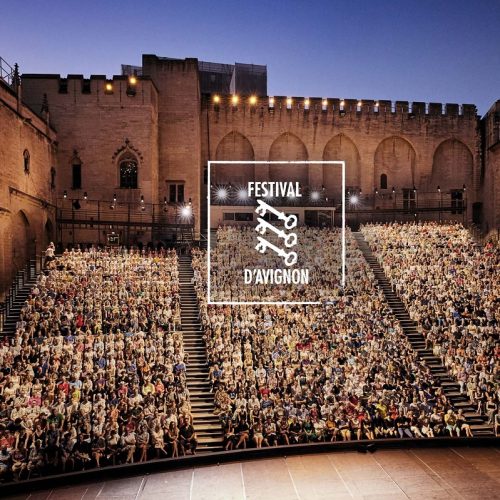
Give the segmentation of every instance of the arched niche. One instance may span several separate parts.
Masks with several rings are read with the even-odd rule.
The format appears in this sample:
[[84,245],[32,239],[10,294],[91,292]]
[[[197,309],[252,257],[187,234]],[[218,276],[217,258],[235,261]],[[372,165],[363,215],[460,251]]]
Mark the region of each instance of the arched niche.
[[439,185],[442,191],[447,191],[455,189],[462,189],[463,185],[471,185],[473,176],[473,155],[467,146],[462,142],[456,139],[449,139],[442,142],[436,149],[433,156],[431,183],[430,189],[434,189]]
[[380,188],[381,176],[385,173],[388,188],[392,190],[392,186],[401,189],[415,186],[416,153],[412,145],[404,138],[397,136],[393,136],[385,139],[379,144],[376,150],[374,158],[374,175],[373,188]]
[[[346,187],[361,187],[361,166],[360,157],[358,149],[352,140],[347,136],[343,134],[338,134],[329,140],[324,149],[323,154],[323,160],[331,161],[337,160],[346,162]],[[342,188],[342,171],[340,165],[325,164],[323,167],[323,183],[327,196],[337,199],[341,198]]]
[[[269,151],[269,161],[303,161],[308,160],[308,154],[307,149],[303,141],[293,134],[286,132],[277,137],[272,144]],[[309,168],[307,164],[301,165],[281,164],[269,165],[269,179],[272,181],[282,181],[299,182],[302,187],[309,186]]]
[[[222,138],[216,149],[215,159],[219,161],[252,161],[255,159],[254,150],[248,138],[236,131],[232,131]],[[211,172],[211,181],[220,184],[246,185],[246,183],[255,179],[255,166],[247,164],[229,164],[227,165],[222,164],[218,165],[212,165]]]

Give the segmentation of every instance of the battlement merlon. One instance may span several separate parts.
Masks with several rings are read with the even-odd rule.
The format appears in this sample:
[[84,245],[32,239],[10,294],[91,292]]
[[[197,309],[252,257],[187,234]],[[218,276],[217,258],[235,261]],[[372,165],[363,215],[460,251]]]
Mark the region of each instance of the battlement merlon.
[[154,82],[149,76],[137,76],[113,75],[110,79],[105,75],[91,75],[88,79],[80,74],[68,74],[65,78],[59,74],[36,74],[24,73],[21,78],[21,82],[23,89],[23,97],[34,106],[41,100],[43,94],[47,94],[49,107],[55,104],[71,101],[77,104],[88,104],[98,98],[101,104],[115,104],[136,106],[141,105],[156,105],[158,98],[158,91]]
[[347,115],[404,115],[411,119],[417,117],[457,117],[476,120],[478,118],[476,106],[472,104],[434,103],[364,99],[329,98],[287,96],[241,96],[210,94],[202,94],[202,105],[216,110],[227,109],[235,110],[244,108],[249,110],[264,108],[271,112],[276,111],[300,112],[305,113],[309,112],[321,114],[342,116]]

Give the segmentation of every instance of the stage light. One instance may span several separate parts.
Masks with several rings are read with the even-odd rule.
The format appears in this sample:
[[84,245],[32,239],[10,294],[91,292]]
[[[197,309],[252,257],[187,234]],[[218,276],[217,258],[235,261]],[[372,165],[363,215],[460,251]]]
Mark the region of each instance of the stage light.
[[185,218],[186,218],[190,217],[192,213],[191,206],[187,205],[181,208],[181,216]]
[[272,108],[274,107],[275,101],[274,97],[269,97],[269,107]]
[[215,197],[219,200],[224,200],[228,198],[228,191],[225,187],[221,187],[217,189]]
[[84,196],[83,196],[86,201],[88,197],[87,192],[84,192]]
[[134,84],[135,86],[137,82],[137,78],[134,76],[130,76],[129,80],[129,84],[133,86]]
[[250,105],[254,106],[257,102],[257,97],[255,95],[251,95],[249,99]]
[[65,190],[63,194],[64,199],[68,198],[67,197],[67,191]]
[[239,97],[237,95],[233,95],[231,99],[233,106],[236,106],[237,105],[239,101]]
[[215,104],[219,104],[220,102],[220,96],[218,95],[214,95],[213,97],[213,101]]
[[355,204],[354,205],[358,203],[359,199],[357,195],[352,195],[349,200],[351,204]]
[[237,195],[238,199],[240,200],[244,200],[248,198],[248,193],[246,189],[242,188],[238,190]]

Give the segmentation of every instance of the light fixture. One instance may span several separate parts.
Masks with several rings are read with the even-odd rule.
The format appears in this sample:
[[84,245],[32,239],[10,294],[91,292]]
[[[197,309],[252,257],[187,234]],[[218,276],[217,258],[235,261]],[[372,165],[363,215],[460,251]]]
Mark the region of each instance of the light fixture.
[[287,109],[291,109],[291,108],[293,101],[291,97],[288,97],[286,100]]
[[392,187],[392,192],[394,195],[395,191],[395,187]]
[[375,189],[375,195],[378,195],[378,189]]
[[327,111],[328,104],[328,100],[326,98],[322,100],[322,111]]
[[272,108],[274,107],[275,101],[274,97],[269,97],[269,107]]
[[113,197],[113,202],[116,202],[117,196],[116,198],[116,194],[114,194]]
[[181,212],[181,216],[185,218],[187,218],[191,216],[192,210],[191,211],[191,206],[187,205],[186,205],[182,207]]
[[307,111],[309,109],[310,105],[310,99],[308,98],[307,97],[304,101],[304,107]]
[[88,197],[87,192],[84,192],[84,196],[83,196],[86,201]]
[[66,189],[63,193],[63,196],[65,200],[67,197],[67,192]]
[[440,185],[437,186],[437,190],[440,194],[441,190]]
[[164,199],[164,203],[166,206],[167,202],[167,198],[165,195]]
[[340,102],[341,109],[342,108],[345,106],[345,102],[343,98]]
[[467,185],[463,184],[463,189],[464,193],[466,190],[466,186]]
[[415,194],[417,190],[416,186],[413,186],[413,191]]
[[228,196],[228,191],[225,187],[221,187],[217,189],[215,197],[219,200],[226,200]]
[[257,97],[255,95],[251,95],[253,96],[250,96],[249,101],[250,105],[254,106],[257,102]]
[[242,188],[240,188],[237,193],[237,196],[239,200],[244,200],[248,198],[248,193],[246,189]]
[[215,95],[214,94],[213,99],[214,104],[219,104],[220,102],[220,97],[219,95]]
[[111,82],[107,82],[105,85],[105,92],[108,93],[112,93],[113,91],[113,84]]
[[239,99],[238,95],[233,95],[231,99],[233,106],[237,106],[237,105],[239,101]]
[[145,196],[141,195],[141,204],[145,203],[144,202],[144,197]]
[[188,204],[191,208],[192,204],[192,200],[193,199],[189,198]]
[[133,75],[129,77],[129,84],[131,85],[135,85],[137,84],[137,80],[136,76],[133,76]]
[[355,204],[354,205],[358,203],[359,199],[357,195],[352,195],[349,200],[351,204]]
[[317,191],[312,191],[310,197],[312,201],[318,201],[320,198],[320,193]]

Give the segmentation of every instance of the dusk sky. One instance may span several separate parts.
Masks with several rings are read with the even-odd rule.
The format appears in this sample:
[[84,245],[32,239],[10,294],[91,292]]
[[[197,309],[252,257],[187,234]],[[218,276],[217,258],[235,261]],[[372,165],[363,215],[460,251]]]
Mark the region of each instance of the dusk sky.
[[23,73],[93,74],[120,74],[120,63],[140,65],[142,53],[181,58],[196,57],[201,60],[226,63],[242,62],[268,65],[268,95],[381,99],[476,104],[483,115],[496,99],[500,99],[500,0],[445,0],[247,1],[177,1],[151,0],[92,1],[58,0],[45,1],[26,0],[17,2],[3,2],[1,15],[0,56],[10,63],[18,62]]

